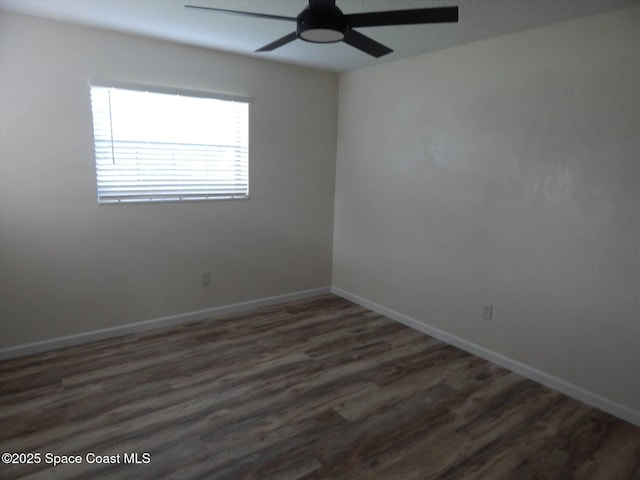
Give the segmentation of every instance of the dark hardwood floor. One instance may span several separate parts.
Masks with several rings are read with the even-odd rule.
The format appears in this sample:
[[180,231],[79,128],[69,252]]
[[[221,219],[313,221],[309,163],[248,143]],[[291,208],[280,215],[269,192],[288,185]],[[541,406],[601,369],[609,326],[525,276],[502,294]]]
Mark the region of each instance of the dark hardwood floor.
[[[634,426],[337,297],[328,295],[260,310],[251,313],[117,338],[7,361],[0,363],[0,440],[2,452],[40,453],[40,463],[0,465],[0,478],[59,479],[345,479],[352,480],[477,479],[640,480],[640,428]],[[53,455],[80,456],[81,463],[52,466]],[[93,456],[119,463],[91,463]]]

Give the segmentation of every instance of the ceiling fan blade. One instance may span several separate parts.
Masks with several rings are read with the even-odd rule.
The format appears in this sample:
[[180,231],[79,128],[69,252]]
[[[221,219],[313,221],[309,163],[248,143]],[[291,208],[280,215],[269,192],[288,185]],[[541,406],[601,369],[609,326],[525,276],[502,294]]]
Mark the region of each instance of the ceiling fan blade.
[[293,32],[279,39],[260,48],[255,52],[260,52],[271,51],[288,43],[292,41],[297,39],[297,32]]
[[344,42],[368,54],[377,58],[393,52],[393,50],[366,36],[350,28],[348,28],[345,33]]
[[296,21],[296,17],[290,17],[275,15],[257,13],[251,12],[239,11],[216,8],[193,5],[188,5],[188,4],[184,6],[187,8],[205,10],[237,15],[246,16],[257,18],[270,19],[292,21]]
[[405,10],[383,11],[351,14],[345,15],[348,21],[349,26],[353,28],[361,27],[416,24],[435,23],[454,23],[458,21],[458,6],[452,7],[441,7]]

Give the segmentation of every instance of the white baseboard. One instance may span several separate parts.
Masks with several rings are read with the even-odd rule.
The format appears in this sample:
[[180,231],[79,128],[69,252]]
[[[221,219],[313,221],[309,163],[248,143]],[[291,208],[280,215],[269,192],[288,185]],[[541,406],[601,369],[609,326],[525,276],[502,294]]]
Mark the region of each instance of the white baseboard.
[[297,300],[319,295],[331,293],[330,286],[313,289],[259,299],[175,315],[109,328],[98,330],[31,343],[5,348],[0,348],[0,360],[14,358],[62,348],[154,329],[171,326],[248,311],[258,308]]
[[364,298],[337,287],[332,287],[330,292],[412,328],[505,368],[594,407],[624,420],[640,427],[640,412],[632,409],[561,379],[461,338],[390,309]]
[[159,328],[171,326],[253,310],[257,308],[298,300],[328,293],[332,293],[440,340],[505,368],[640,427],[640,412],[625,406],[544,372],[429,325],[337,287],[322,287],[313,289],[275,296],[159,318],[125,325],[67,336],[0,349],[0,360],[10,359],[57,349]]

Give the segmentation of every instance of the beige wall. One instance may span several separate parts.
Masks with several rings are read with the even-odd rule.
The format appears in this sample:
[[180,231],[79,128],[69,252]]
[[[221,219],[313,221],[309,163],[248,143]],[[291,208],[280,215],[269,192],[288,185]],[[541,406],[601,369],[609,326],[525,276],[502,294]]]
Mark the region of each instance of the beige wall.
[[[38,19],[2,11],[0,27],[0,347],[6,347],[266,297],[330,285],[338,75]],[[96,202],[89,85],[92,75],[115,80],[247,96],[251,98],[250,186],[252,200],[98,206]],[[206,288],[200,286],[200,271],[212,270],[213,286]]]
[[[334,244],[333,285],[349,292],[640,412],[640,158],[640,87],[638,46],[640,42],[640,8],[633,8],[493,39],[341,75],[340,88]],[[482,302],[494,304],[493,319],[490,323],[480,319]]]

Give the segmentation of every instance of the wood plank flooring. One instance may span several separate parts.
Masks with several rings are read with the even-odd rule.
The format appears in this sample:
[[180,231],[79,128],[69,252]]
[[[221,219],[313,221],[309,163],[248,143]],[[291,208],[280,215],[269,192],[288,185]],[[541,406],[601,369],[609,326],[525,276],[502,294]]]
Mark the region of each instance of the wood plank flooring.
[[[7,361],[0,362],[0,443],[2,452],[40,452],[40,463],[0,465],[0,478],[55,479],[339,479],[360,480],[475,479],[640,480],[640,428],[634,426],[337,297],[328,295],[234,316],[117,338]],[[52,455],[79,455],[81,463],[51,466]],[[96,456],[117,463],[89,463]],[[138,453],[138,463],[132,463],[131,453]]]

